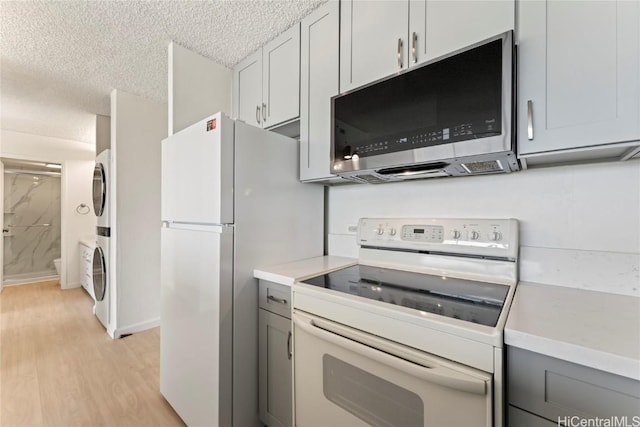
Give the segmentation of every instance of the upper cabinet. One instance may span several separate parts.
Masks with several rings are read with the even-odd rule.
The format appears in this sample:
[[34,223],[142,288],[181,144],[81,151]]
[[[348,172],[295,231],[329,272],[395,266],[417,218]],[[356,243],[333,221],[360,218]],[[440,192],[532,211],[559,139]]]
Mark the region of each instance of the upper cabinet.
[[259,127],[270,128],[277,126],[298,118],[300,113],[300,24],[298,23],[267,44],[261,49],[251,55],[234,67],[233,92],[233,108],[234,116],[248,123]]
[[579,160],[607,156],[623,158],[633,145],[640,143],[640,1],[536,1],[526,0],[518,3],[518,133],[519,155],[529,163]]
[[415,63],[427,61],[456,50],[465,47],[506,31],[514,29],[515,11],[515,0],[443,0],[437,1],[411,0],[409,4],[409,59]]
[[301,35],[301,55],[300,132],[300,180],[305,181],[327,181],[340,179],[330,173],[331,111],[331,97],[339,94],[339,1],[331,0],[302,20]]
[[340,79],[340,91],[344,92],[474,43],[514,28],[515,2],[507,0],[454,1],[446,0],[435,1],[427,0],[379,1],[345,0],[341,2]]

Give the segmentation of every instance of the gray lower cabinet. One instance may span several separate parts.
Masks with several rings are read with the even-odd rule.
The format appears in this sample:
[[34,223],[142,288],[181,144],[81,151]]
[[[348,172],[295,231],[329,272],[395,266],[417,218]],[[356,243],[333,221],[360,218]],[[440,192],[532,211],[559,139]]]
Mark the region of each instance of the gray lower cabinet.
[[546,419],[522,410],[517,408],[513,406],[509,406],[508,409],[507,420],[508,418],[508,426],[519,427],[556,427],[559,425],[555,422],[552,422]]
[[558,425],[576,425],[574,420],[624,418],[630,423],[634,420],[640,421],[640,382],[635,380],[518,348],[508,346],[507,351],[507,377],[508,425],[516,427],[532,427]]
[[292,399],[291,322],[291,293],[289,287],[266,281],[260,280],[259,327],[259,415],[261,420],[270,427],[290,427],[292,423]]

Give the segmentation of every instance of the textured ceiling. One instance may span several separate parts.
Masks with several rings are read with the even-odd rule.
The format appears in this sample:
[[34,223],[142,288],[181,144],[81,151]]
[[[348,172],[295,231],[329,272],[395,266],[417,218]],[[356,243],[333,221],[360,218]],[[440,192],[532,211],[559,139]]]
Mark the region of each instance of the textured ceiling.
[[155,100],[167,102],[167,46],[172,40],[189,49],[230,68],[242,59],[288,28],[326,0],[267,1],[263,0],[172,1],[117,1],[113,0],[17,1],[0,0],[0,118],[2,129],[95,143],[95,114],[109,115],[109,94],[114,88]]

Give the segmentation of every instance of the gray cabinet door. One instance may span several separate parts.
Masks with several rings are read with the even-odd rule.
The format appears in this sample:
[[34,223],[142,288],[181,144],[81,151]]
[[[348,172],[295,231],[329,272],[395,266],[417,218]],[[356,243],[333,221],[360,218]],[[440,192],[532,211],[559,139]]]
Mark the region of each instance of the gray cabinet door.
[[234,67],[233,90],[233,104],[234,116],[247,123],[255,126],[262,127],[262,55],[262,48],[242,61]]
[[291,320],[259,308],[259,411],[260,419],[270,427],[290,427],[292,419],[292,403]]
[[330,171],[331,155],[331,97],[339,93],[339,1],[332,0],[302,20],[301,39],[301,89],[300,132],[300,179],[304,181],[325,180],[335,177]]
[[409,61],[410,65],[430,60],[506,31],[514,29],[515,21],[515,0],[410,0],[409,35]]
[[299,117],[300,83],[300,24],[298,23],[264,46],[262,50],[263,66],[263,106],[262,118],[264,128],[271,127]]
[[408,67],[408,27],[409,5],[408,0],[398,1],[369,1],[345,0],[341,2],[340,45],[340,91],[344,92],[394,73]]
[[569,417],[590,418],[598,417],[605,418],[626,416],[630,420],[635,416],[640,416],[640,382],[635,380],[547,356],[522,349],[509,346],[507,350],[507,387],[508,404],[552,421]]
[[636,1],[602,1],[577,2],[524,0],[518,4],[518,83],[519,87],[518,116],[518,139],[520,155],[591,146],[640,139],[640,35],[640,3]]
[[508,406],[507,417],[507,427],[557,427],[559,423],[554,423],[548,420],[517,408],[512,406]]

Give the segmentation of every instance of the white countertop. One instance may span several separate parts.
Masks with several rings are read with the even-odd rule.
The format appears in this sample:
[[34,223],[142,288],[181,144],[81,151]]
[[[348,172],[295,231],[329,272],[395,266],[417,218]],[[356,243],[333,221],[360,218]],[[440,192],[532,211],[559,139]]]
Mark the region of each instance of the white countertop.
[[94,235],[91,235],[87,236],[83,236],[83,237],[79,239],[79,243],[91,249],[95,249],[96,245],[96,236]]
[[254,270],[254,277],[285,285],[290,286],[296,281],[305,279],[323,274],[356,264],[358,259],[334,256],[322,256],[278,265]]
[[557,286],[519,282],[505,328],[504,339],[506,344],[637,380],[640,380],[640,298]]

